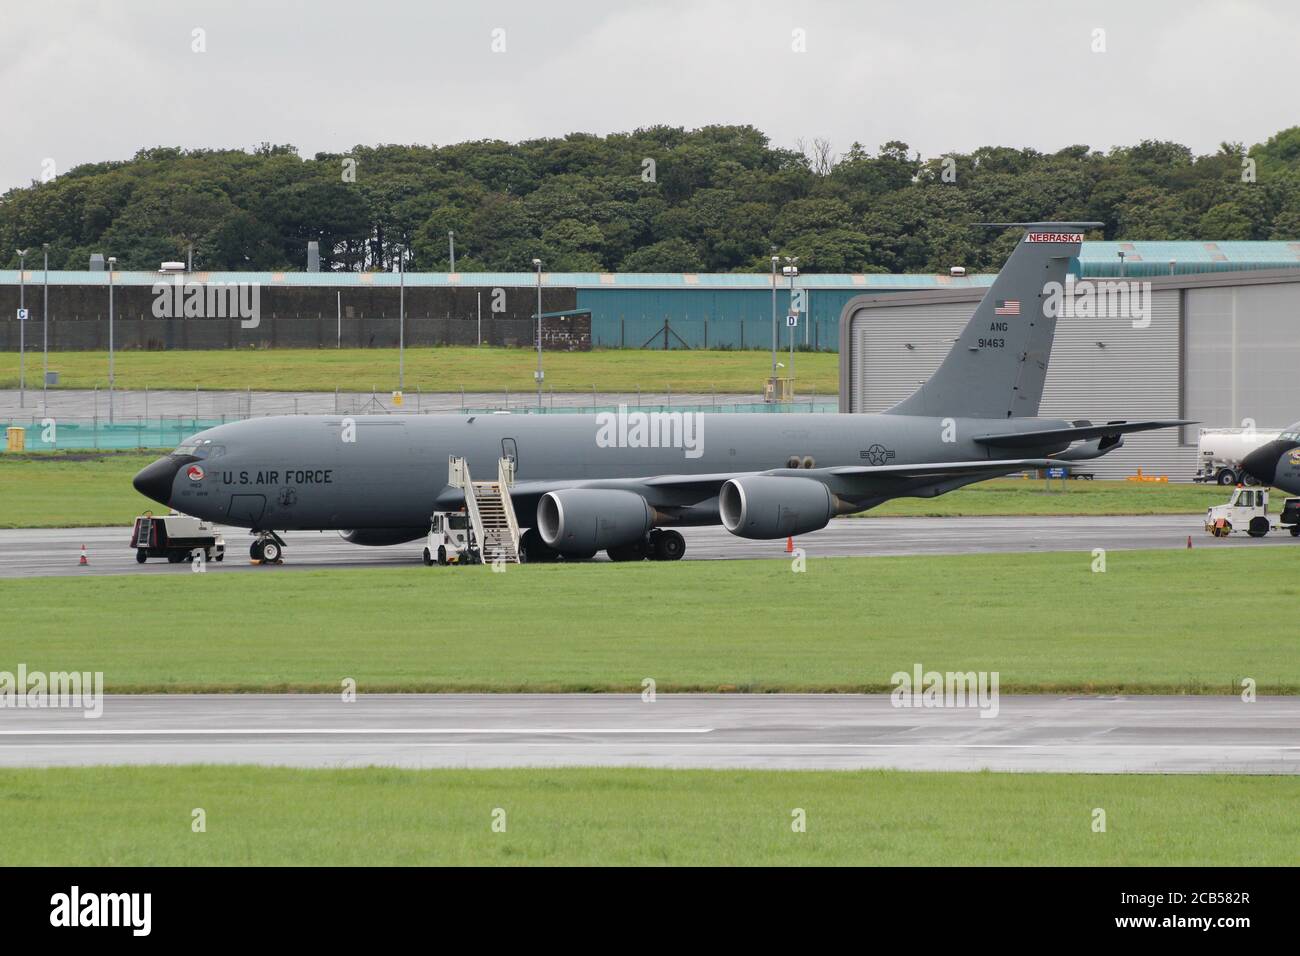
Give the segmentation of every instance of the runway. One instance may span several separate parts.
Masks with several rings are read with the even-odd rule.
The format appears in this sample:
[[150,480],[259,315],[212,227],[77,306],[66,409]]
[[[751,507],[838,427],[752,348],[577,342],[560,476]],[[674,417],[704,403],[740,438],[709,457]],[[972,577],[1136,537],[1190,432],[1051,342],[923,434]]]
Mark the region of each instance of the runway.
[[1122,698],[1002,696],[995,716],[983,718],[976,708],[919,709],[895,707],[888,695],[660,695],[651,703],[635,695],[361,695],[351,704],[334,695],[106,696],[100,719],[86,719],[79,710],[0,710],[0,767],[172,763],[249,763],[306,767],[388,766],[417,767],[633,766],[687,768],[842,769],[887,768],[918,770],[1121,773],[1299,773],[1300,769],[1300,697],[1263,698],[1249,704],[1232,697],[1140,697]]
[[[1300,540],[1277,532],[1259,540],[1240,535],[1218,540],[1204,533],[1201,514],[1190,515],[1083,517],[854,518],[833,520],[826,529],[795,539],[809,559],[823,557],[1073,551],[1185,548],[1189,534],[1196,548],[1300,547]],[[189,564],[171,565],[159,558],[139,566],[129,545],[129,527],[110,528],[0,530],[0,578],[72,575],[190,573]],[[246,530],[224,528],[228,556],[225,562],[208,564],[209,573],[249,572],[274,573],[295,569],[420,566],[423,541],[390,547],[370,548],[349,544],[332,532],[287,532],[285,564],[271,568],[250,565],[247,549],[252,540]],[[787,558],[784,541],[751,541],[733,536],[720,527],[681,529],[687,541],[686,559],[706,559]],[[78,566],[81,544],[87,545],[89,565]],[[431,569],[430,573],[455,573],[455,569]]]

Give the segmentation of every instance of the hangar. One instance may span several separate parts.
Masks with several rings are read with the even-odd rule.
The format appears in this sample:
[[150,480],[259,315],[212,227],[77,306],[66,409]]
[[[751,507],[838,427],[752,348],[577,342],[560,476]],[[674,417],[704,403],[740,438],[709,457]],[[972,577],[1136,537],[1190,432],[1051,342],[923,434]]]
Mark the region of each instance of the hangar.
[[[1195,472],[1198,427],[1239,427],[1250,418],[1260,427],[1285,426],[1300,415],[1300,269],[1259,269],[1166,275],[1128,273],[1124,281],[1148,283],[1149,311],[1143,316],[1096,317],[1074,307],[1088,282],[1076,285],[1060,316],[1040,413],[1045,416],[1102,422],[1114,419],[1193,419],[1202,425],[1127,436],[1124,447],[1079,469],[1103,478],[1124,478],[1137,472],[1188,481]],[[985,290],[964,288],[858,295],[844,304],[840,320],[840,411],[879,412],[904,398],[937,368]]]

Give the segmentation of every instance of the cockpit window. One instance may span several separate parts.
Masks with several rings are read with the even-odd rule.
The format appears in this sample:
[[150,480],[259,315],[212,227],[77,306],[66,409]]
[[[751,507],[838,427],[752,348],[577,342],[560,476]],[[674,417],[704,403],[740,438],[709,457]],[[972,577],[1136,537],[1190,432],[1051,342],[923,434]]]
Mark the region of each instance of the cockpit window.
[[226,450],[225,445],[215,444],[209,439],[189,439],[181,444],[171,454],[175,456],[190,456],[201,459],[218,458],[225,454]]

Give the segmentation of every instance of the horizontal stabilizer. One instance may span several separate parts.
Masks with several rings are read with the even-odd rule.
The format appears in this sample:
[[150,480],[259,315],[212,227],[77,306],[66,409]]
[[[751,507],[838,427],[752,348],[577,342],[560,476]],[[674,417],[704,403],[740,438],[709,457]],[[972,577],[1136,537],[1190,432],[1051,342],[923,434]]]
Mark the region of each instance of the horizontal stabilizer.
[[1188,420],[1145,420],[1141,421],[1119,421],[1096,425],[1077,426],[1068,428],[1027,431],[1011,431],[974,437],[973,441],[981,444],[1003,448],[1021,448],[1042,447],[1113,436],[1136,432],[1194,424]]

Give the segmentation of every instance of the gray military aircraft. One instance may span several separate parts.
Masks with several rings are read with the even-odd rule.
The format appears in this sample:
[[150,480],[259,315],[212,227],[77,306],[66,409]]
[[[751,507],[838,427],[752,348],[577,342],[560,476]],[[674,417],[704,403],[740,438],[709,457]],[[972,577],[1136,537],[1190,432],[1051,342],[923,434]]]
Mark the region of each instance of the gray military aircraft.
[[1025,227],[1021,239],[938,370],[908,398],[881,414],[707,414],[627,410],[597,415],[284,416],[243,420],[201,432],[133,478],[138,491],[181,512],[253,531],[253,557],[282,554],[281,530],[335,530],[358,545],[393,545],[424,537],[432,512],[460,509],[464,493],[447,483],[449,455],[464,457],[472,474],[495,475],[499,458],[513,458],[516,478],[512,493],[527,560],[593,556],[602,549],[614,560],[681,558],[686,545],[674,526],[720,524],[740,538],[775,539],[820,530],[836,515],[858,512],[897,497],[932,497],[987,478],[1099,457],[1120,446],[1126,433],[1175,426],[1181,421],[1118,421],[1102,424],[1037,417],[1055,331],[1049,288],[1059,287],[1090,223],[1039,222],[990,225]]
[[1290,493],[1300,495],[1300,421],[1287,428],[1275,439],[1250,452],[1242,461],[1243,468],[1263,485],[1275,487]]

